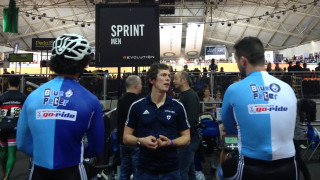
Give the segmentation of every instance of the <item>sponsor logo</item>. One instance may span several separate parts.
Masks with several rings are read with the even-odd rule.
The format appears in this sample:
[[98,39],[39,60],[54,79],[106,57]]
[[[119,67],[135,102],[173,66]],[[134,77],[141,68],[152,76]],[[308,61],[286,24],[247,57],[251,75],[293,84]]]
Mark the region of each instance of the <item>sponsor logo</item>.
[[145,110],[143,114],[150,114],[148,110]]
[[259,100],[270,101],[268,100],[272,99],[276,100],[278,98],[278,94],[276,93],[280,92],[281,89],[279,85],[275,83],[273,83],[268,86],[260,86],[255,84],[251,84],[250,86],[251,92],[252,90],[254,100]]
[[76,121],[77,113],[77,111],[68,110],[60,109],[39,109],[37,110],[36,111],[36,119],[39,120],[40,120],[54,119],[59,120]]
[[169,112],[170,113],[175,114],[175,111],[165,110],[165,112]]
[[249,104],[248,107],[249,114],[270,114],[272,112],[278,112],[276,111],[280,112],[287,111],[288,109],[287,107],[274,105],[258,104],[252,105],[254,104]]
[[[50,88],[46,88],[44,91],[43,101],[43,105],[51,105],[55,107],[62,106],[66,106],[69,101],[64,98],[63,99],[64,93],[63,91],[57,91],[53,90]],[[72,90],[69,89],[66,93],[66,97],[68,98],[72,96],[73,94]]]
[[169,120],[171,119],[171,115],[168,115],[166,116],[168,121]]

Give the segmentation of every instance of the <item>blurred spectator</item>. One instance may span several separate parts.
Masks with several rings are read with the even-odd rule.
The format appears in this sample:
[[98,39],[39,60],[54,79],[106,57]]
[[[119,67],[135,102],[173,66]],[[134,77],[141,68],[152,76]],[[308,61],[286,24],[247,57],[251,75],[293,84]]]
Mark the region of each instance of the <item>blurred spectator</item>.
[[308,69],[307,67],[307,63],[303,63],[303,67],[302,71],[310,71],[309,67]]
[[273,71],[272,70],[270,61],[267,65],[266,71],[269,72]]
[[291,71],[293,71],[292,61],[291,61],[287,64],[289,64],[288,68],[288,72]]
[[320,63],[319,61],[317,68],[316,66],[315,71],[320,71]]
[[213,59],[212,58],[211,63],[209,66],[209,70],[211,71],[215,71],[213,72],[218,71],[218,67],[215,63],[215,59]]
[[188,65],[184,65],[183,68],[184,68],[183,71],[188,72],[189,72]]
[[220,72],[224,72],[224,68],[222,67],[220,67]]
[[300,64],[301,64],[300,61],[296,61],[296,66],[295,64],[292,68],[292,71],[302,71],[303,69]]
[[275,63],[275,67],[274,71],[283,71],[283,70],[279,65],[279,63]]
[[203,106],[204,112],[209,112],[213,113],[215,111],[213,111],[216,107],[214,103],[213,105],[214,99],[214,98],[210,96],[210,89],[208,85],[204,86],[203,87],[203,99],[202,99],[204,102]]

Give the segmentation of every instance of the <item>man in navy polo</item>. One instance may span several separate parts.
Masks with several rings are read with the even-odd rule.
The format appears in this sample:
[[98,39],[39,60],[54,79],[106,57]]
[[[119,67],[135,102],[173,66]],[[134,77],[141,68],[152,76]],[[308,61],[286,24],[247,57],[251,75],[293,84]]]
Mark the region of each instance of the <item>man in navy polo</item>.
[[190,142],[190,131],[186,113],[183,105],[179,102],[166,95],[170,85],[170,74],[168,65],[156,63],[151,66],[147,74],[147,78],[151,94],[133,103],[129,109],[129,110],[123,137],[124,144],[132,146],[139,146],[140,148],[138,171],[135,178],[141,180],[160,179],[172,179],[177,180],[181,179],[180,174],[177,147],[187,146]]

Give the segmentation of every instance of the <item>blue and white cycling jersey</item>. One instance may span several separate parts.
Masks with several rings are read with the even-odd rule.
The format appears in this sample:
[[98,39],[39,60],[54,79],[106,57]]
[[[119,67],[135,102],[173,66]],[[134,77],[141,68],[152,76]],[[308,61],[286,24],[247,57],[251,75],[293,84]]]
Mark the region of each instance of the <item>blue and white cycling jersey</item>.
[[[29,95],[24,104],[18,121],[17,134],[17,145],[18,149],[33,157],[35,165],[49,169],[58,169],[77,165],[82,162],[84,157],[93,157],[99,155],[103,149],[104,141],[104,129],[102,109],[98,99],[86,89],[79,84],[75,79],[59,76],[41,86]],[[84,134],[88,140],[88,146],[84,149]]]
[[[238,133],[239,145],[239,153],[247,157],[268,161],[292,157],[295,156],[295,150],[293,142],[294,130],[296,118],[297,100],[293,90],[289,85],[270,75],[265,71],[251,72],[248,77],[241,81],[231,85],[227,90],[224,96],[222,110],[222,121],[225,128],[228,133]],[[237,130],[234,126],[237,125]]]

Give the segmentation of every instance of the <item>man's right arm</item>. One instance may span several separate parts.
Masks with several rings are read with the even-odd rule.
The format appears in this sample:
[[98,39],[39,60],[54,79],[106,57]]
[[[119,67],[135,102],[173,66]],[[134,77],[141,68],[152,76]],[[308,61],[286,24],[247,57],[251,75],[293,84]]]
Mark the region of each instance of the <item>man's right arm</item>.
[[233,90],[230,90],[232,86],[230,86],[227,90],[224,96],[223,103],[221,111],[222,121],[224,127],[227,133],[237,134],[237,131],[235,127],[236,123],[234,116],[232,104],[231,101],[232,93],[231,91]]

